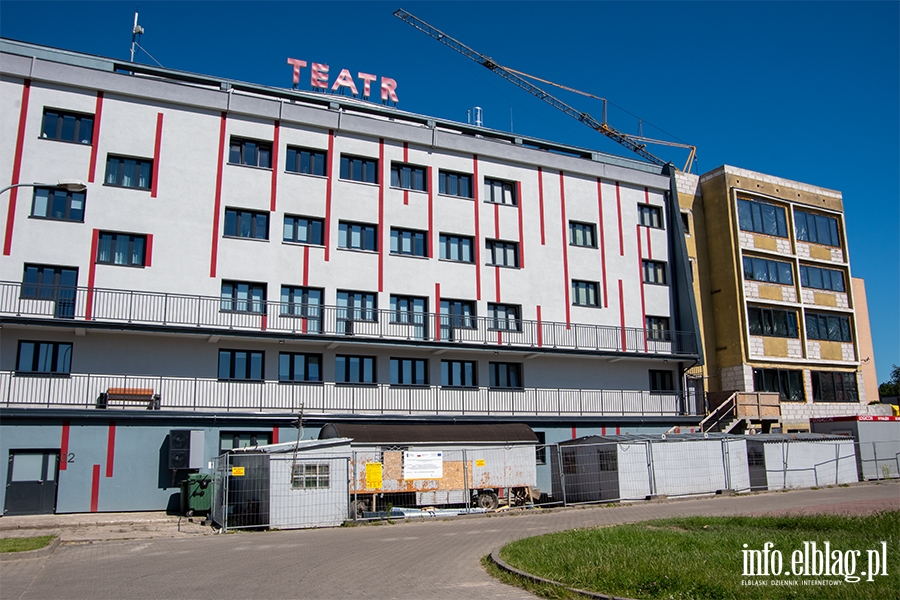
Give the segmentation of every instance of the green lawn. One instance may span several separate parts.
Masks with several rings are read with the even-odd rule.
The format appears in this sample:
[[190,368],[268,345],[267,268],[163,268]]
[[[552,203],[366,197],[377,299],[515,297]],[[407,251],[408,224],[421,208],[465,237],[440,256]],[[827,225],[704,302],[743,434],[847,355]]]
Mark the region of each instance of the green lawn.
[[0,553],[19,552],[34,550],[42,548],[48,545],[57,536],[51,535],[46,536],[31,537],[17,538],[0,538]]
[[[577,588],[643,600],[668,599],[672,600],[750,598],[758,599],[900,599],[900,512],[885,512],[869,516],[736,517],[718,518],[697,517],[661,520],[606,528],[576,530],[521,540],[505,546],[500,553],[502,559],[518,569]],[[813,566],[808,563],[809,575],[790,575],[794,550],[799,550],[797,566],[799,571],[805,542],[814,542],[820,551],[827,540],[832,553],[840,550],[840,572],[858,575],[869,570],[867,550],[873,550],[872,565],[882,553],[882,541],[886,542],[887,575],[862,576],[858,582],[847,581],[845,576],[813,575]],[[776,549],[782,556],[781,575],[745,575],[745,550],[762,550],[766,541],[775,544],[768,556],[774,557]],[[540,588],[531,589],[547,597],[568,597]],[[768,561],[775,568],[777,559]]]

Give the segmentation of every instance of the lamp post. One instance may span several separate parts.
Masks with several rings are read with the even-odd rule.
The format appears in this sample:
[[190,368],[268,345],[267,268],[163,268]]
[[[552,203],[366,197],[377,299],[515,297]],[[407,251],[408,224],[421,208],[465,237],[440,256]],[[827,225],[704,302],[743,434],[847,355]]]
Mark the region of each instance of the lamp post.
[[81,192],[86,190],[86,184],[79,180],[73,179],[60,179],[56,184],[44,183],[20,183],[7,186],[0,190],[0,195],[11,189],[21,187],[56,187],[65,189],[72,192]]

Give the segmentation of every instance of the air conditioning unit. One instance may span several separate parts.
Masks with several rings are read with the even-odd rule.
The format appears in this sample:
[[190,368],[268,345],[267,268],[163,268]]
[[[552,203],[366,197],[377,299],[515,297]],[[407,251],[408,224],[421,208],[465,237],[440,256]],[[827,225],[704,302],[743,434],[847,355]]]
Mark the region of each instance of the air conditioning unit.
[[172,470],[200,469],[203,465],[204,441],[204,430],[170,430],[169,439],[169,454],[168,467]]

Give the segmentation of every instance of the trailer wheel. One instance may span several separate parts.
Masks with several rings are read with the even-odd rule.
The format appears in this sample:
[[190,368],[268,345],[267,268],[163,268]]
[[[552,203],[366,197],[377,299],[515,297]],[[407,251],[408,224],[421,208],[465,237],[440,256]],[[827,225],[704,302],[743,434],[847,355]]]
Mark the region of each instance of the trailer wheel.
[[497,494],[489,491],[478,493],[476,500],[477,507],[487,510],[491,510],[495,509],[499,506],[499,502]]

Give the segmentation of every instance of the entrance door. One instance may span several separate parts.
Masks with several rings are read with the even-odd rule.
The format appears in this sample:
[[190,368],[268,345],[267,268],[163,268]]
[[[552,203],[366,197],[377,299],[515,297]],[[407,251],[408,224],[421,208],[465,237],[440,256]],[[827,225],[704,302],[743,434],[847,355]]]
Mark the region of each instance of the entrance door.
[[10,450],[4,515],[43,514],[51,514],[56,511],[57,483],[59,451],[21,450]]

